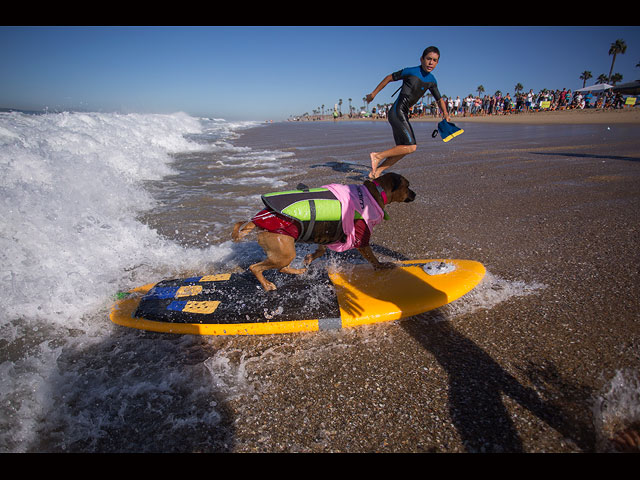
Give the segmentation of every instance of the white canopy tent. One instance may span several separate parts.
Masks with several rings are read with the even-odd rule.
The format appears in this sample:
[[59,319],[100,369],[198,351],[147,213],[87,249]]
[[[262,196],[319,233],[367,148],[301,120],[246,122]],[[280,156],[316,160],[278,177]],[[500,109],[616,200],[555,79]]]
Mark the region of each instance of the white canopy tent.
[[598,84],[576,90],[576,92],[585,92],[589,91],[594,92],[602,92],[613,88],[613,86],[605,83],[601,84]]

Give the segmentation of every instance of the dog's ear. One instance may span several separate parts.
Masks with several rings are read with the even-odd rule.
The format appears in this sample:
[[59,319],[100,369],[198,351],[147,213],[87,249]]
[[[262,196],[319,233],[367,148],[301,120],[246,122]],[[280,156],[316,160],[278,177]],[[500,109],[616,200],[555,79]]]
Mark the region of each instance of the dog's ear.
[[392,182],[392,192],[396,191],[401,185],[401,177],[397,174],[393,173],[389,173],[391,174]]

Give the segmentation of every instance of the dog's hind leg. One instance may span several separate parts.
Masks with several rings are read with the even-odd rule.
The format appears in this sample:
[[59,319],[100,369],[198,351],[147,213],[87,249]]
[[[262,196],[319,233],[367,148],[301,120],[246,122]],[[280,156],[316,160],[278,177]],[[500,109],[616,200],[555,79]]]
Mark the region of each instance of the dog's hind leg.
[[266,291],[276,290],[276,285],[269,281],[263,276],[263,272],[269,270],[277,268],[268,258],[263,261],[250,266],[249,269],[255,276]]
[[307,269],[295,269],[290,267],[291,262],[295,259],[295,240],[289,236],[263,231],[258,234],[258,242],[267,255],[266,259],[249,267],[250,271],[254,274],[265,290],[275,290],[277,287],[263,276],[263,272],[272,269],[277,269],[283,273],[294,274],[303,274]]

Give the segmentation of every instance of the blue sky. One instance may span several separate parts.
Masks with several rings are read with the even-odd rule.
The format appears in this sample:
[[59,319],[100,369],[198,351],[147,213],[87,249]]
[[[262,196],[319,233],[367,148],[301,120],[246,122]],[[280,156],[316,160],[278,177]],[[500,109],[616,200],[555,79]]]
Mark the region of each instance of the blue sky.
[[[593,77],[586,85],[593,84],[598,75],[609,73],[612,57],[608,55],[609,46],[617,39],[626,40],[627,52],[617,56],[614,71],[623,74],[623,83],[640,77],[640,27],[569,26],[529,27],[443,27],[338,26],[328,27],[245,27],[228,27],[0,27],[0,107],[40,110],[75,110],[166,113],[178,111],[233,120],[284,120],[293,115],[309,113],[322,105],[329,109],[342,98],[345,112],[351,97],[353,106],[361,106],[363,97],[374,89],[384,76],[403,67],[417,65],[423,49],[430,45],[437,45],[441,52],[440,63],[434,71],[441,93],[462,98],[483,84],[486,93],[513,92],[517,82],[526,89],[582,88],[580,73],[591,70]],[[373,103],[386,103],[400,83],[387,85]]]

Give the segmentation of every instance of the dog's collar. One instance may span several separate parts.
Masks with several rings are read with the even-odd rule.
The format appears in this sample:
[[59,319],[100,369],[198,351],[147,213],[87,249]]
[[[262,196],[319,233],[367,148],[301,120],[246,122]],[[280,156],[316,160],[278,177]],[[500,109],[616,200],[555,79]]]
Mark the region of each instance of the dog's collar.
[[385,205],[388,203],[387,200],[387,196],[383,188],[374,180],[372,180],[372,182],[376,187],[383,200],[383,204]]

